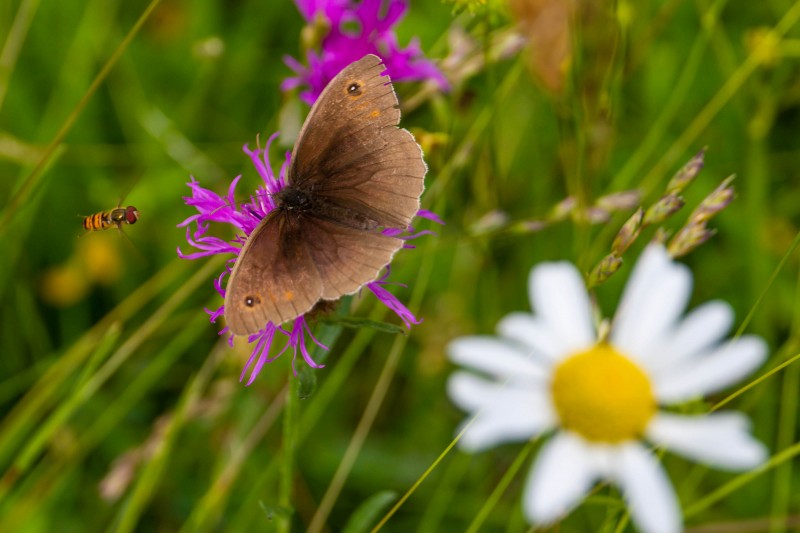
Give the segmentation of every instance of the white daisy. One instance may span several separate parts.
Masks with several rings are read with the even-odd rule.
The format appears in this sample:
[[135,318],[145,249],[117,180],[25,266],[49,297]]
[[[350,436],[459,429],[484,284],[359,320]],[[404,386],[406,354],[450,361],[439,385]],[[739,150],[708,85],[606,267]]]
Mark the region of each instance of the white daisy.
[[447,386],[450,397],[462,409],[479,415],[458,443],[466,451],[479,451],[507,441],[523,441],[555,429],[554,437],[543,444],[524,488],[523,511],[533,524],[553,523],[578,504],[596,482],[603,479],[620,487],[639,530],[650,533],[680,532],[682,520],[677,496],[648,442],[709,465],[730,470],[751,469],[768,455],[764,446],[750,435],[748,417],[731,412],[692,416],[659,411],[659,405],[675,404],[718,391],[744,378],[764,361],[768,348],[760,337],[746,336],[724,342],[734,320],[731,308],[722,301],[708,302],[681,318],[690,296],[692,279],[688,267],[672,261],[664,248],[653,244],[644,251],[631,276],[607,339],[598,341],[587,292],[578,270],[569,263],[547,263],[532,269],[529,282],[530,297],[535,314],[513,312],[498,324],[499,337],[477,336],[460,338],[449,344],[449,357],[455,362],[489,377],[461,370],[454,373]]

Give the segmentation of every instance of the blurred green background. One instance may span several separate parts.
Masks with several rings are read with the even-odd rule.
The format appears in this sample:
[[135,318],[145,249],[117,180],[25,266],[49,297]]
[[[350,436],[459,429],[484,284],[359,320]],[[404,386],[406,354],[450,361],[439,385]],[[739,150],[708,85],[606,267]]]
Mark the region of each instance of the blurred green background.
[[[230,350],[202,310],[222,305],[211,283],[222,267],[218,260],[180,261],[175,247],[190,251],[177,224],[194,212],[182,202],[190,175],[221,194],[239,173],[243,197],[259,180],[241,146],[280,129],[291,131],[308,112],[294,94],[282,95],[278,84],[291,73],[282,56],[301,57],[302,18],[290,0],[160,1],[128,43],[122,42],[149,6],[141,1],[48,2],[13,0],[0,4],[0,447],[0,528],[4,531],[236,531],[305,530],[316,515],[326,531],[361,531],[416,482],[450,443],[463,415],[449,403],[443,388],[451,368],[445,357],[446,342],[459,335],[491,332],[502,315],[527,308],[527,272],[537,261],[567,259],[588,273],[606,253],[632,206],[613,211],[608,221],[591,224],[586,209],[606,194],[637,189],[646,207],[658,198],[670,176],[706,145],[706,166],[686,194],[687,206],[665,224],[673,233],[698,203],[726,177],[736,173],[737,199],[709,224],[720,233],[684,259],[696,275],[693,304],[720,297],[735,306],[738,323],[752,311],[747,330],[765,336],[773,352],[763,373],[798,353],[798,262],[794,247],[800,214],[800,45],[798,4],[779,0],[757,3],[716,1],[595,2],[572,11],[564,1],[414,2],[397,32],[402,46],[415,36],[454,84],[452,92],[440,95],[415,82],[395,85],[405,112],[401,122],[418,136],[430,168],[422,204],[447,222],[412,250],[398,254],[392,268],[393,291],[425,321],[404,335],[320,324],[315,331],[332,343],[323,368],[293,380],[289,353],[267,367],[249,389],[237,381],[250,350],[243,342]],[[450,451],[384,527],[389,531],[525,531],[519,496],[531,460],[514,467],[523,446],[509,445],[476,456]],[[688,527],[729,521],[751,525],[753,531],[792,529],[774,517],[800,517],[800,480],[790,457],[686,517]],[[797,442],[798,364],[792,364],[743,394],[731,405],[755,419],[755,433],[775,454]],[[664,460],[685,509],[709,491],[742,479],[667,455]],[[623,510],[617,492],[604,488],[561,525],[559,531],[594,531],[619,519]],[[142,219],[133,227],[82,236],[81,217],[113,208],[120,202],[138,207]],[[602,310],[610,317],[634,258],[654,232],[648,229],[628,254],[621,271],[595,291]],[[397,323],[373,298],[352,301],[351,315]],[[536,17],[553,8],[567,11],[570,25],[544,24]],[[79,104],[117,49],[122,53],[83,106]],[[578,206],[557,222],[553,209],[569,195]],[[369,500],[365,520],[351,519],[355,510]],[[530,221],[551,221],[535,232]],[[288,143],[273,152],[277,163]]]

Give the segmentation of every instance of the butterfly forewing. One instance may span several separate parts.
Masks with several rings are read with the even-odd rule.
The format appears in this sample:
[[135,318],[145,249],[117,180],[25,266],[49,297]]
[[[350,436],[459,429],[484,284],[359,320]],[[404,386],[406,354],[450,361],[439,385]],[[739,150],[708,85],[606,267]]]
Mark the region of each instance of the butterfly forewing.
[[380,226],[405,229],[419,208],[419,196],[422,191],[426,167],[421,158],[421,152],[419,147],[407,131],[394,128],[391,136],[397,138],[372,156],[355,161],[338,171],[337,179],[343,186],[327,190],[323,188],[317,194],[331,202],[354,211],[360,212],[378,222]]
[[419,208],[419,198],[424,188],[424,177],[426,170],[421,150],[410,133],[397,127],[400,117],[397,98],[387,76],[381,75],[385,67],[376,56],[369,55],[345,68],[325,89],[312,110],[296,144],[290,169],[290,180],[298,187],[314,190],[314,194],[347,209],[352,209],[372,219],[380,226],[405,229]]
[[[327,159],[331,154],[325,151],[343,154],[346,150],[337,150],[338,143],[347,140],[340,135],[342,127],[356,133],[364,127],[373,134],[375,129],[388,125],[396,126],[399,122],[400,114],[397,100],[388,76],[381,76],[386,68],[375,55],[368,55],[345,67],[325,88],[311,110],[300,132],[292,153],[290,174],[297,184],[320,166],[328,163]],[[382,113],[376,119],[369,114],[376,108]],[[351,156],[357,157],[361,154],[351,152]],[[353,86],[357,86],[355,90],[350,90]]]
[[278,325],[309,311],[322,295],[322,281],[309,251],[304,235],[305,228],[280,211],[276,211],[264,219],[252,233],[239,255],[226,288],[225,307],[226,321],[232,333],[240,335],[254,333],[264,328],[268,321]]

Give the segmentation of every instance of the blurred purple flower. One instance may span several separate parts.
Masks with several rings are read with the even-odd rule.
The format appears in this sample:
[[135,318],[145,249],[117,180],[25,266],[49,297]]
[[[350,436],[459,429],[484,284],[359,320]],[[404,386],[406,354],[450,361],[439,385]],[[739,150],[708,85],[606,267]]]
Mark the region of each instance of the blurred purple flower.
[[294,0],[298,8],[308,24],[312,26],[320,16],[329,28],[321,43],[320,51],[311,50],[307,52],[307,67],[291,56],[285,56],[284,61],[297,75],[287,78],[280,87],[285,91],[301,86],[309,88],[300,93],[301,98],[310,105],[314,103],[326,85],[346,66],[367,54],[374,54],[382,59],[393,81],[432,80],[443,90],[449,90],[449,82],[433,63],[425,58],[416,38],[404,49],[400,47],[392,28],[402,19],[408,8],[408,0],[364,0],[357,2],[350,0]]
[[[247,154],[264,182],[246,202],[238,205],[235,200],[235,189],[241,176],[237,176],[230,184],[227,195],[223,196],[203,187],[193,177],[188,184],[192,193],[190,197],[184,197],[185,204],[193,207],[199,212],[180,223],[177,227],[186,227],[187,243],[198,251],[184,254],[178,247],[178,256],[184,259],[196,259],[218,254],[233,254],[225,269],[214,281],[214,287],[223,300],[225,296],[224,278],[231,273],[235,260],[247,238],[265,216],[276,207],[272,196],[287,185],[286,174],[291,153],[287,151],[284,163],[276,177],[268,161],[268,150],[277,133],[270,137],[265,148],[249,149],[246,144],[242,149]],[[240,376],[241,382],[252,365],[247,385],[251,384],[264,365],[275,360],[289,348],[293,351],[293,366],[299,351],[305,362],[314,369],[325,366],[314,362],[308,350],[307,339],[325,350],[329,349],[313,337],[304,314],[292,321],[290,329],[283,329],[290,324],[281,325],[268,322],[261,331],[248,337],[248,342],[254,345],[253,351]],[[390,269],[387,264],[385,275],[365,285],[382,303],[399,316],[408,328],[421,322],[405,305],[385,288]],[[245,234],[228,241],[208,234],[211,222],[229,224]],[[396,235],[407,241],[432,232],[425,230],[417,232],[410,226],[406,233],[396,229],[385,229],[384,233]],[[270,349],[277,333],[288,337],[286,346],[277,354],[270,356]],[[213,323],[224,314],[224,305],[214,310],[205,309]],[[434,213],[420,209],[418,216],[439,223],[443,223]],[[229,331],[226,326],[219,333],[224,334]],[[403,248],[415,248],[410,244],[405,244]],[[228,340],[232,346],[233,338],[232,334]]]

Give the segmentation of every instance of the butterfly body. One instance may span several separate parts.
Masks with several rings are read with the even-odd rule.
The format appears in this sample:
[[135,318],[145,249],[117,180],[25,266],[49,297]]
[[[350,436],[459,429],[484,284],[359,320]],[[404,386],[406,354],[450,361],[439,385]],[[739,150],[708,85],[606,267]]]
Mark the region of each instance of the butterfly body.
[[382,233],[385,228],[406,229],[418,210],[426,169],[421,150],[410,133],[397,127],[400,115],[396,96],[379,57],[368,55],[347,67],[329,83],[312,109],[300,133],[292,154],[287,186],[273,196],[276,206],[251,233],[238,256],[226,288],[225,313],[229,328],[235,334],[251,334],[263,329],[267,321],[279,325],[307,312],[320,300],[333,300],[354,292],[377,277],[403,243],[402,239]]
[[379,227],[379,222],[361,213],[331,202],[328,202],[317,197],[291,187],[286,187],[276,197],[277,209],[291,213],[298,217],[316,217],[342,226],[366,231],[375,229]]

